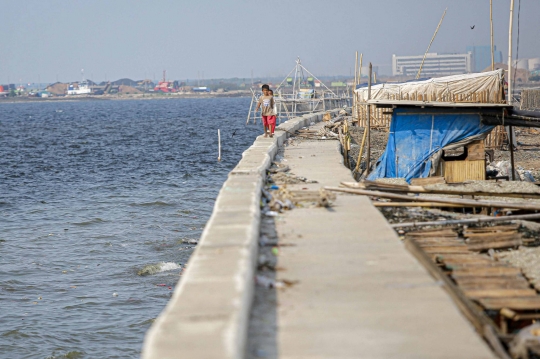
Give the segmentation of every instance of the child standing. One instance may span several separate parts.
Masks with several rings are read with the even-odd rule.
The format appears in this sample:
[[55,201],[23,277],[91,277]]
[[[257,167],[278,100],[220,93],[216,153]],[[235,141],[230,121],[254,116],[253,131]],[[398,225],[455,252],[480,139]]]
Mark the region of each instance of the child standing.
[[260,96],[255,112],[262,106],[261,112],[264,129],[264,137],[268,137],[268,132],[270,132],[270,137],[273,137],[276,121],[276,117],[274,114],[274,101],[273,96],[271,96],[269,92],[270,90],[268,85],[264,84],[262,87],[263,96]]

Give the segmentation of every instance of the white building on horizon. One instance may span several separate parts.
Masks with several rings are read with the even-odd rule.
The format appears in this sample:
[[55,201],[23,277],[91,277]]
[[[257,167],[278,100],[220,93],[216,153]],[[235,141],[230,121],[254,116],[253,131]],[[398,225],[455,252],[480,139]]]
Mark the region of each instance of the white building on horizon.
[[[471,73],[472,71],[472,55],[470,52],[465,54],[448,54],[428,53],[425,59],[420,77],[433,77]],[[415,56],[397,56],[393,53],[392,58],[392,74],[395,76],[416,76],[422,62],[423,55]]]

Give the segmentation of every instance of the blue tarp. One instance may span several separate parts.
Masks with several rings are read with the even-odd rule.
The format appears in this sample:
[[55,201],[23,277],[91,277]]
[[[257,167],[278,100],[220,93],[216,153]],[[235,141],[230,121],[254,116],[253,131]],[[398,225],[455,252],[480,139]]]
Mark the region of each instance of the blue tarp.
[[434,154],[451,144],[491,131],[495,127],[482,124],[480,114],[466,114],[460,113],[450,114],[440,110],[412,108],[413,109],[396,108],[393,113],[387,145],[385,151],[378,161],[375,170],[368,176],[367,180],[374,180],[378,178],[404,178],[408,183],[413,178],[423,178],[428,177],[432,165],[431,158]]

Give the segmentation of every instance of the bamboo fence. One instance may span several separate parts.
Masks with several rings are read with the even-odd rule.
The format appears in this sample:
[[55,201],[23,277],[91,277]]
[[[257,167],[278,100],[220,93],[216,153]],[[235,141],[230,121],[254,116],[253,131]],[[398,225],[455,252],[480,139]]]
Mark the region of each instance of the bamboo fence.
[[521,91],[521,100],[520,109],[525,110],[540,110],[540,89],[529,89],[525,90],[525,89]]

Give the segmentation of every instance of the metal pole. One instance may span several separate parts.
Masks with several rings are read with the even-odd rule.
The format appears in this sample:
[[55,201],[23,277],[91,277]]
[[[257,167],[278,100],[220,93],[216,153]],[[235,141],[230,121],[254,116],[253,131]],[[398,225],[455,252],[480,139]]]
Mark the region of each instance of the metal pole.
[[[366,178],[370,171],[370,152],[371,148],[370,137],[370,116],[371,118],[370,110],[370,106],[371,106],[368,102],[367,106],[367,129],[366,127],[367,133],[367,144],[366,165]],[[371,99],[371,93],[372,71],[372,65],[370,61],[369,66],[369,70],[368,91],[368,101]]]
[[494,43],[493,28],[492,9],[492,0],[490,0],[490,20],[491,38],[491,70],[494,71]]
[[507,103],[511,106],[513,102],[512,95],[512,36],[513,22],[513,18],[514,0],[511,0],[510,7],[509,33],[509,39],[508,62],[508,86]]
[[423,59],[416,77],[416,79],[420,78],[422,68],[426,57],[431,45],[434,40],[446,13],[447,9],[446,8],[436,29],[434,34],[432,38],[424,55]]

